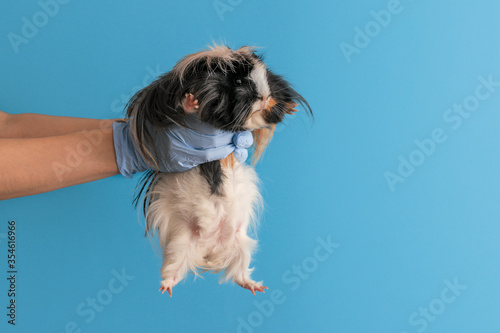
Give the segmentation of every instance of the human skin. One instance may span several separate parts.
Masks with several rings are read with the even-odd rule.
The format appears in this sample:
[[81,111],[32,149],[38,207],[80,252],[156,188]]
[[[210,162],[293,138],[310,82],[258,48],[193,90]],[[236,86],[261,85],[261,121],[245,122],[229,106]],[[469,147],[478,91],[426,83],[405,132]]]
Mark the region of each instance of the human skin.
[[104,120],[94,119],[52,116],[30,113],[14,115],[0,111],[0,200],[4,200],[46,192],[119,174],[115,156],[112,128],[113,119]]

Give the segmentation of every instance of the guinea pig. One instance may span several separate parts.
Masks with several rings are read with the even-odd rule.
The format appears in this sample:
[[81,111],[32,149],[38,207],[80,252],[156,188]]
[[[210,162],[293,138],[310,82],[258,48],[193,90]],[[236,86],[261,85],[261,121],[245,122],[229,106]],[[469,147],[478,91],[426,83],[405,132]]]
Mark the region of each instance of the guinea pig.
[[[172,288],[182,280],[190,270],[197,275],[204,271],[223,272],[220,282],[231,280],[255,294],[255,290],[262,292],[268,288],[252,279],[250,264],[257,242],[249,236],[255,234],[258,216],[262,201],[259,191],[259,180],[253,167],[245,163],[239,163],[232,154],[225,159],[202,164],[186,172],[168,173],[149,171],[144,176],[141,190],[134,200],[136,204],[142,199],[146,225],[146,236],[153,237],[157,232],[163,259],[160,291],[167,291],[172,297]],[[161,154],[153,145],[151,131],[159,129],[164,129],[175,124],[188,127],[190,117],[196,117],[205,123],[222,130],[234,132],[250,130],[254,139],[252,150],[252,166],[256,163],[272,137],[276,124],[282,121],[285,115],[296,112],[299,104],[312,116],[310,105],[285,79],[268,69],[254,47],[245,46],[235,50],[223,45],[212,45],[206,50],[183,57],[171,70],[135,94],[127,105],[127,115],[130,119],[134,137],[143,155],[153,166]]]

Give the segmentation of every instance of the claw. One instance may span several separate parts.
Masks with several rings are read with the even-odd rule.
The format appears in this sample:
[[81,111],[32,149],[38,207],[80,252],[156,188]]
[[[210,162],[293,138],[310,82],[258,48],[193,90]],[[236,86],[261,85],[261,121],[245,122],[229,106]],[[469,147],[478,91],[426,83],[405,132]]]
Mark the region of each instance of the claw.
[[172,292],[173,288],[177,283],[175,278],[173,279],[164,280],[161,282],[161,286],[159,290],[160,291],[161,291],[163,295],[166,290],[170,296],[171,298],[172,296]]
[[172,288],[170,287],[164,288],[163,286],[161,287],[160,287],[159,291],[163,291],[162,292],[163,295],[166,290],[170,296],[171,298],[172,296]]

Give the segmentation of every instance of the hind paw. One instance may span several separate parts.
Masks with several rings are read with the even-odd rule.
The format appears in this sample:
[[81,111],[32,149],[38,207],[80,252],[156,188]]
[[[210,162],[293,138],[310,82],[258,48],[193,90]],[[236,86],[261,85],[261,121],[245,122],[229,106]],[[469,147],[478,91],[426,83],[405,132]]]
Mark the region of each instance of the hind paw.
[[162,294],[166,291],[169,293],[170,297],[172,297],[172,291],[173,287],[178,283],[174,280],[176,279],[166,279],[161,282],[161,286],[159,290],[160,292],[161,290]]
[[255,291],[257,291],[265,293],[265,289],[268,289],[268,287],[264,286],[262,286],[262,282],[256,282],[252,280],[246,280],[242,281],[237,281],[236,283],[243,288],[247,289],[251,291],[253,295],[257,295],[255,293]]

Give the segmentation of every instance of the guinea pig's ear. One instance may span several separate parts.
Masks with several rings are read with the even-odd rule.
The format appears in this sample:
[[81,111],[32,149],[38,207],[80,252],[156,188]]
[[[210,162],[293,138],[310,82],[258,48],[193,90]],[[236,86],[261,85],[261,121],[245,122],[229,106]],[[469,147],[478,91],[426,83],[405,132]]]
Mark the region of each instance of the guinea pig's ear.
[[194,96],[192,93],[186,93],[184,98],[182,100],[182,106],[185,112],[190,114],[197,113],[199,109],[198,101]]

